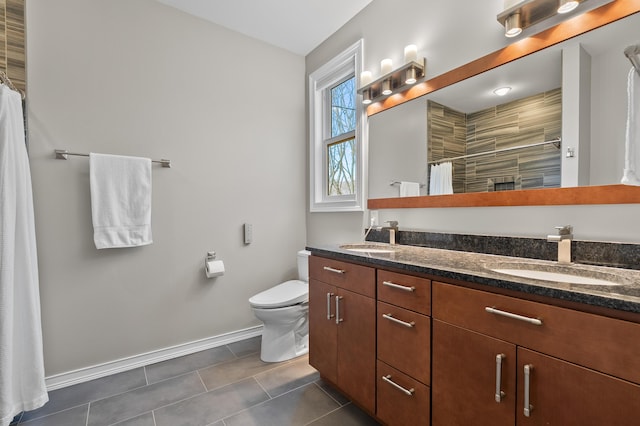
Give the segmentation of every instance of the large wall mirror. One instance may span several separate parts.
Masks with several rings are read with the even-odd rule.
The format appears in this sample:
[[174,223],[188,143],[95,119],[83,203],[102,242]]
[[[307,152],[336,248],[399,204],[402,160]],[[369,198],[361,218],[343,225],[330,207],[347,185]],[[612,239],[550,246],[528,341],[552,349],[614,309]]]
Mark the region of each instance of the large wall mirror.
[[[640,14],[637,5],[635,10],[612,22],[487,71],[369,116],[369,208],[426,207],[435,206],[558,204],[591,203],[580,198],[606,192],[606,203],[640,202],[637,188],[618,187],[624,165],[624,148],[627,98],[626,94],[627,76],[631,65],[623,53],[626,46],[640,43]],[[429,195],[429,167],[449,159],[453,167],[452,179],[454,195],[440,196]],[[421,196],[398,201],[402,181],[419,182]],[[496,96],[494,89],[510,86],[510,90],[505,96]],[[613,7],[606,6],[593,13],[602,15]],[[545,188],[560,188],[555,191],[533,191]],[[579,189],[600,187],[588,193]]]

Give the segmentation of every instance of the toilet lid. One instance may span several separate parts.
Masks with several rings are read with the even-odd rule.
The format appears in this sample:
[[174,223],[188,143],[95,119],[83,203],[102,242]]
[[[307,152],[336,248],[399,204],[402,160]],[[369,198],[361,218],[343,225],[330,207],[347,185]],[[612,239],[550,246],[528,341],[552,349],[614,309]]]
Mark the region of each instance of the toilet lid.
[[291,306],[308,300],[308,283],[300,280],[290,280],[275,286],[255,295],[249,299],[249,303],[254,307],[259,308],[276,308],[280,307]]

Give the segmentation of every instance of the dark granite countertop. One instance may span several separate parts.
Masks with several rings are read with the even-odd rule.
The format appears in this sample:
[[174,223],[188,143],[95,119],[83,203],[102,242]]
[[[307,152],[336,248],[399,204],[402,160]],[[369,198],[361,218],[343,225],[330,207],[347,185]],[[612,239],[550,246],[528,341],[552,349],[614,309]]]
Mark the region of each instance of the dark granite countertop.
[[[640,271],[634,270],[578,264],[560,265],[556,262],[513,257],[402,245],[393,245],[367,242],[362,243],[327,246],[310,246],[306,247],[314,254],[341,260],[363,263],[376,267],[387,267],[449,279],[469,282],[514,291],[629,312],[640,313]],[[617,285],[601,285],[573,284],[512,276],[492,271],[497,268],[526,269],[534,264],[536,270],[574,274],[613,281]],[[368,248],[393,252],[357,251],[348,250],[347,247]]]

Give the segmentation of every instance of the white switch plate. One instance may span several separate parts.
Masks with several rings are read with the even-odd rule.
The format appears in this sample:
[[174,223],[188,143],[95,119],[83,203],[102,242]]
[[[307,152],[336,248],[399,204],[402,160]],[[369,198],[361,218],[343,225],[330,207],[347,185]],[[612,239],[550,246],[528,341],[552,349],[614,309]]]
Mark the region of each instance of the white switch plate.
[[250,244],[252,241],[253,235],[252,228],[252,224],[248,223],[243,224],[244,230],[244,244]]

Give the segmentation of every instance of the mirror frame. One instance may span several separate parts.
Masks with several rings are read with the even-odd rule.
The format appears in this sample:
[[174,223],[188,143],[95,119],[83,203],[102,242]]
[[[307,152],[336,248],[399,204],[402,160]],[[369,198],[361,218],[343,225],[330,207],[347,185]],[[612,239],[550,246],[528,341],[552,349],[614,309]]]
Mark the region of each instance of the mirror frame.
[[[610,3],[560,23],[536,35],[523,39],[508,46],[417,85],[405,92],[391,96],[383,101],[369,106],[367,110],[368,117],[432,92],[567,40],[634,14],[640,12],[640,0],[623,0]],[[621,204],[640,203],[640,187],[621,185],[606,185],[565,188],[556,188],[494,192],[396,198],[368,199],[367,209],[404,208],[508,206],[609,204]]]

